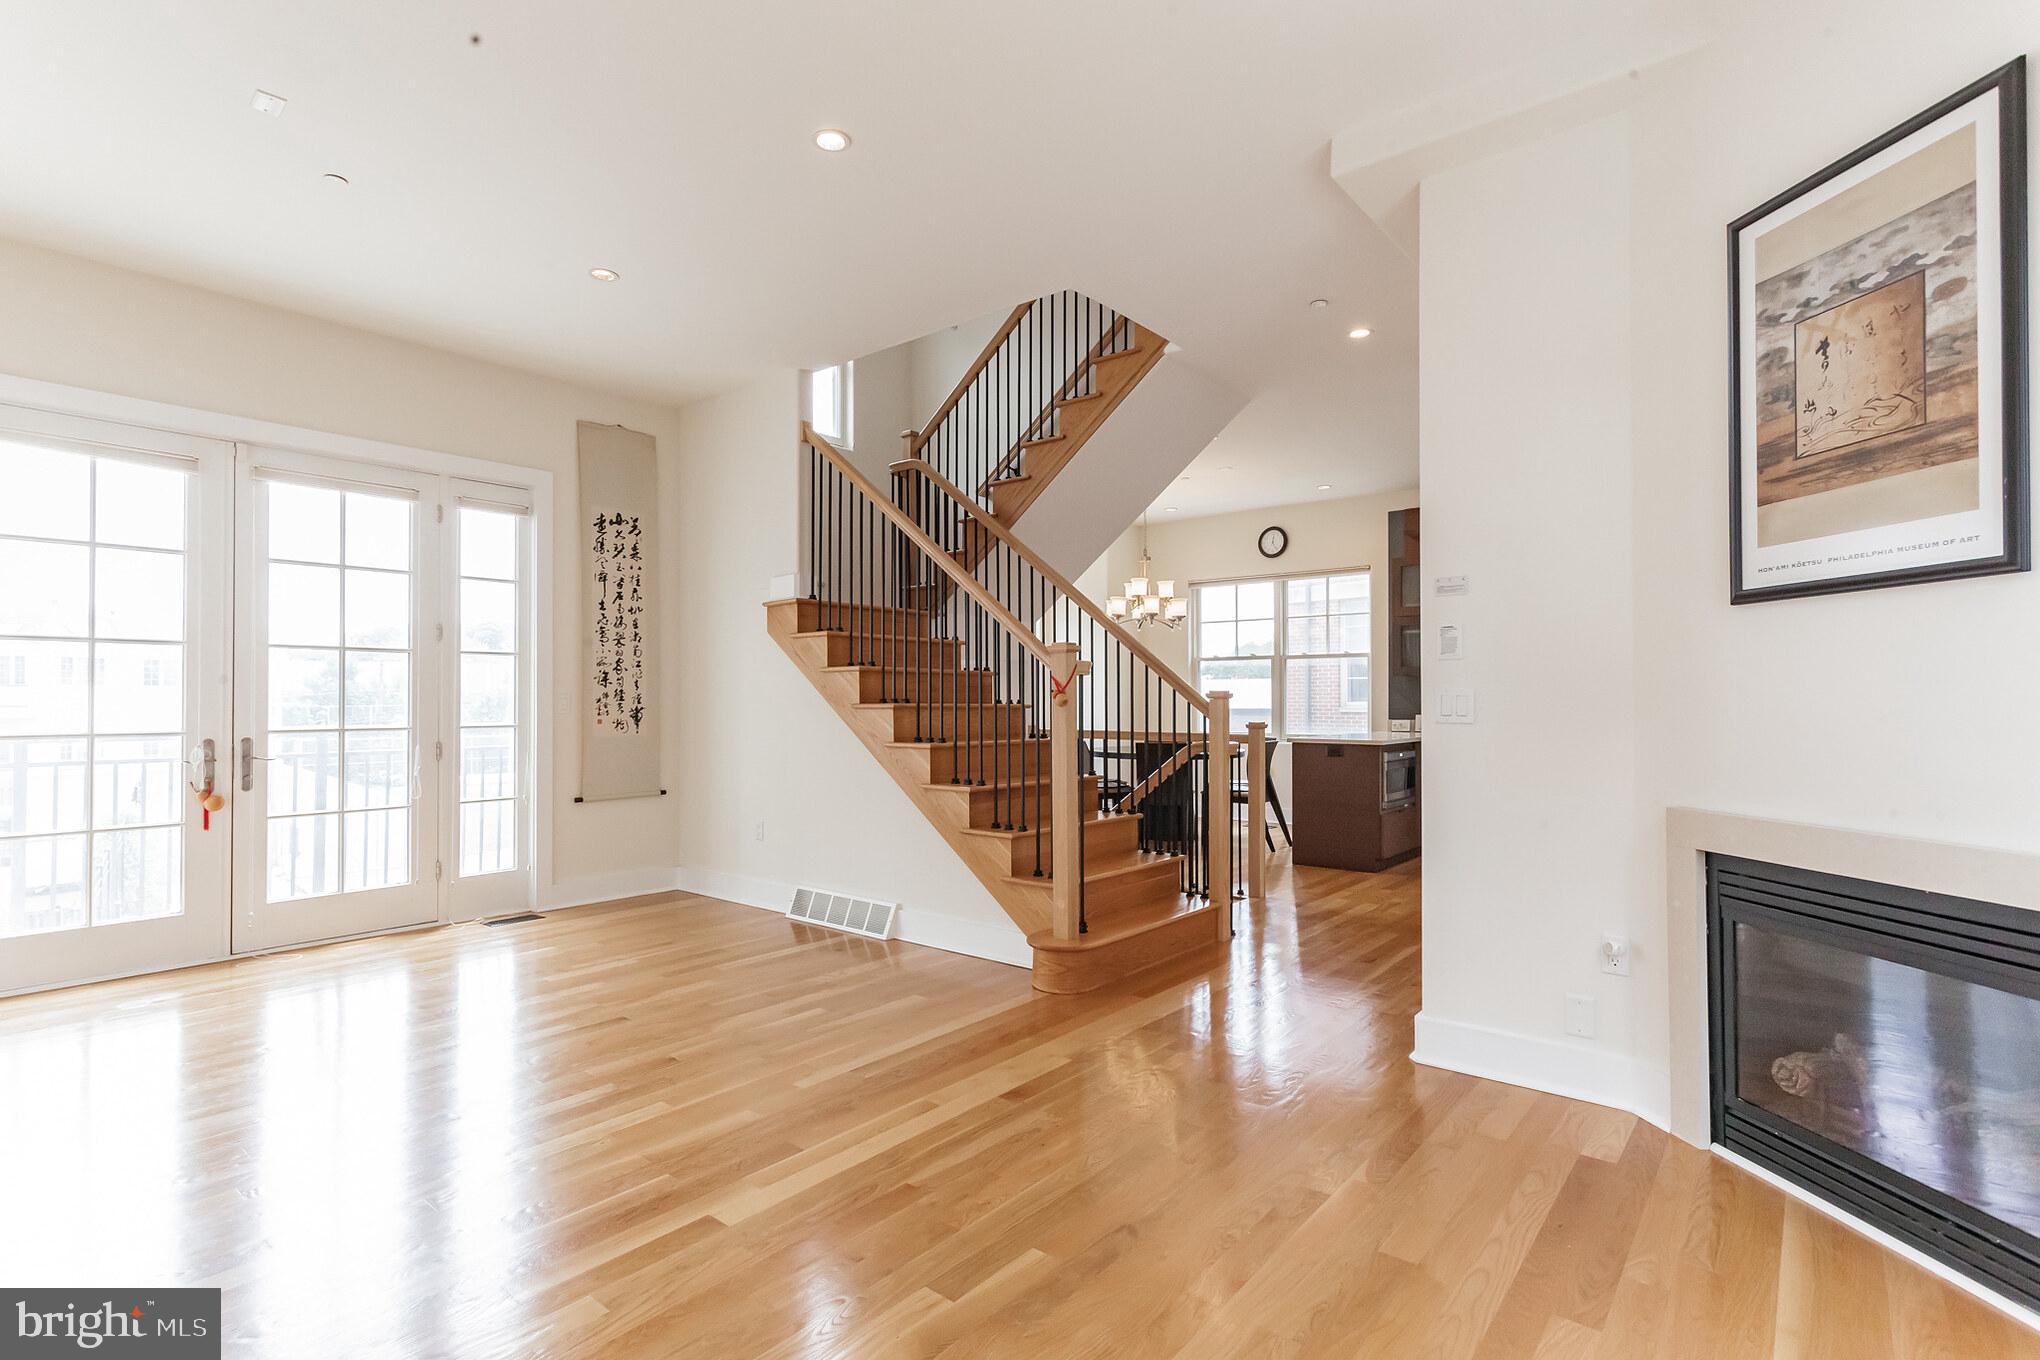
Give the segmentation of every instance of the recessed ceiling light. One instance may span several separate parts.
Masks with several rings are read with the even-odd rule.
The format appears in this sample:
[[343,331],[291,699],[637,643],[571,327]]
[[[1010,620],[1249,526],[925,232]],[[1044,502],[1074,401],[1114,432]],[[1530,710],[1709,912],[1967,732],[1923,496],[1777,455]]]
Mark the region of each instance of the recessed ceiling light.
[[1176,507],[1164,507],[1164,513],[1178,513],[1178,508]]
[[251,107],[254,111],[274,116],[280,115],[287,103],[286,98],[257,88],[251,98]]
[[851,144],[851,137],[841,129],[825,128],[814,133],[814,142],[821,149],[827,152],[840,152],[846,150]]
[[1318,484],[1316,490],[1322,492],[1329,491],[1333,489],[1331,484]]
[[1366,327],[1358,327],[1349,331],[1349,338],[1356,339],[1364,339],[1371,335],[1371,330]]
[[322,182],[330,187],[339,187],[348,185],[351,181],[345,176],[337,173],[329,172],[321,176]]
[[590,278],[603,282],[616,282],[620,277],[619,273],[612,269],[601,267],[589,269]]
[[1234,469],[1229,466],[1225,466],[1217,469],[1218,472],[1223,473],[1231,473]]
[[1321,311],[1326,309],[1329,305],[1328,299],[1320,297],[1311,300],[1309,304],[1311,309]]

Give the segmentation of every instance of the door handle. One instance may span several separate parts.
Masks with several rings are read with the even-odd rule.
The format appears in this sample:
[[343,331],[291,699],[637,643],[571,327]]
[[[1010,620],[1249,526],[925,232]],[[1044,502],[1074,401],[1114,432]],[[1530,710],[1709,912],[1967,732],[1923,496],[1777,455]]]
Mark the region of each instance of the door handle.
[[244,792],[252,791],[253,783],[253,763],[257,760],[268,761],[275,758],[254,754],[252,738],[243,736],[240,741],[240,789]]

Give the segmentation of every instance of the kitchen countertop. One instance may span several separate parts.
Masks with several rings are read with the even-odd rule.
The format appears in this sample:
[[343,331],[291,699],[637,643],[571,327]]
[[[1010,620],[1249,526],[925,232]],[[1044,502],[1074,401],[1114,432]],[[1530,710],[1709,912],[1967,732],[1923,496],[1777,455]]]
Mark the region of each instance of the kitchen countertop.
[[1395,733],[1383,731],[1332,735],[1299,736],[1284,739],[1292,743],[1335,744],[1381,746],[1417,743],[1421,741],[1421,733]]

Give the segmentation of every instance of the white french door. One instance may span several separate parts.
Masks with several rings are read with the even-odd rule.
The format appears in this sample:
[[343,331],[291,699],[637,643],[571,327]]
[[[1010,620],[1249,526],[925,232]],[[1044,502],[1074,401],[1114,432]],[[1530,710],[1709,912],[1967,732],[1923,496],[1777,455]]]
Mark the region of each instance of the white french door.
[[233,449],[227,443],[19,408],[0,407],[0,992],[183,965],[226,950],[229,828],[223,815],[206,816],[197,794],[210,764],[222,789],[227,781],[228,498]]
[[239,807],[235,838],[233,949],[244,952],[424,923],[440,917],[440,771],[441,615],[431,588],[442,579],[436,504],[438,478],[295,453],[244,447],[238,473],[237,636],[234,791]]
[[223,956],[528,908],[535,904],[534,495],[529,489],[434,472],[247,445],[0,405],[0,993],[181,966]]

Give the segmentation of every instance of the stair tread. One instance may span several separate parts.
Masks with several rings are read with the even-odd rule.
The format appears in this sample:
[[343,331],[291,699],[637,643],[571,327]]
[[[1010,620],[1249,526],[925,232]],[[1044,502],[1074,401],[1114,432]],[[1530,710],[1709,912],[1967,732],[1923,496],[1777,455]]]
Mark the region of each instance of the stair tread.
[[1184,918],[1207,915],[1213,911],[1213,904],[1203,898],[1193,898],[1178,894],[1174,900],[1116,913],[1106,920],[1092,924],[1086,932],[1071,940],[1057,939],[1051,930],[1036,931],[1027,937],[1028,945],[1037,950],[1071,952],[1100,948],[1173,924]]
[[[919,706],[915,699],[858,701],[851,706],[861,709],[899,708],[914,708]],[[1025,708],[1025,704],[1016,700],[988,700],[962,705],[966,709]],[[946,700],[932,706],[938,709],[952,709],[957,705]]]
[[[1008,750],[1030,745],[1046,747],[1051,739],[1044,736],[1029,736],[1017,738],[1010,743],[1002,739],[994,743],[1000,750]],[[949,744],[945,741],[892,740],[884,744],[891,748],[907,749],[924,748]]]
[[1024,473],[995,479],[987,485],[994,488],[1001,486],[1027,482],[1032,480],[1032,475]]
[[[964,827],[958,829],[962,835],[1012,840],[1035,835],[1035,827],[1024,830],[997,828]],[[1108,824],[1136,822],[1138,817],[1106,813],[1085,816],[1084,823],[1088,826],[1104,826]],[[1052,831],[1052,823],[1044,823],[1040,829],[1044,834]]]
[[[1172,853],[1137,853],[1137,857],[1128,861],[1099,866],[1087,866],[1084,876],[1086,884],[1098,883],[1117,878],[1127,877],[1139,872],[1152,870],[1158,866],[1168,866],[1173,870],[1186,856]],[[1051,882],[1050,878],[1008,874],[1007,881],[1019,885],[1048,886]],[[1115,910],[1115,918],[1123,913]]]
[[1063,441],[1067,436],[1060,433],[1046,435],[1022,441],[1021,447],[1026,448],[1055,443]]
[[[1031,790],[1051,781],[1046,771],[1011,780],[989,781],[984,783],[936,781],[922,783],[922,787],[931,790],[981,794],[1006,789],[1018,789]],[[1087,775],[1082,778],[1088,783],[1095,783],[1097,775]]]

